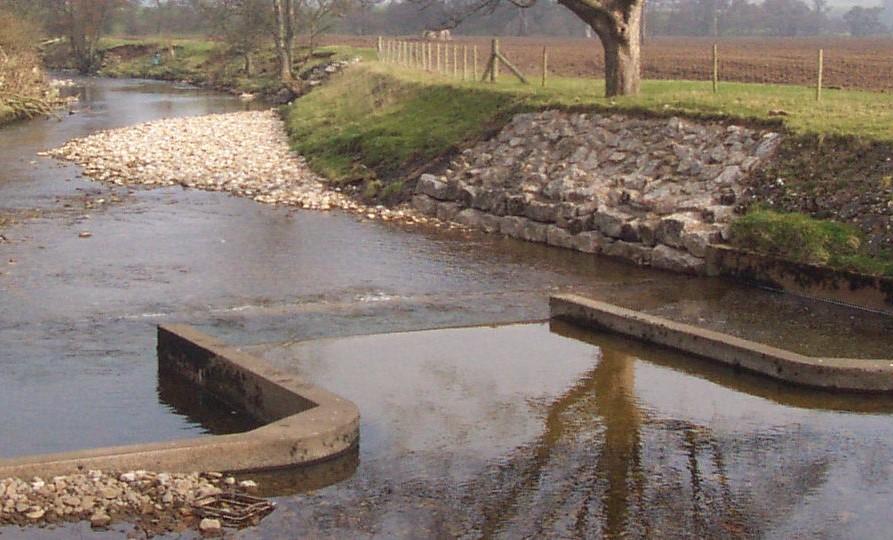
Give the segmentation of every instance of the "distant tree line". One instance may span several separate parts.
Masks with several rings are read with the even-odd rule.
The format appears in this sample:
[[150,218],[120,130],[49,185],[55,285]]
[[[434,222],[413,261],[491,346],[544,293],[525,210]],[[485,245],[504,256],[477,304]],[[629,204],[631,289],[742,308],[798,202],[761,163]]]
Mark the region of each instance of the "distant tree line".
[[[856,6],[843,13],[833,13],[825,0],[646,0],[645,34],[653,36],[772,36],[786,37],[831,34],[861,36],[885,34],[893,30],[893,0],[882,0],[882,5],[871,7]],[[6,7],[35,19],[51,32],[58,33],[61,27],[74,24],[101,26],[102,33],[120,35],[193,35],[226,34],[233,38],[242,30],[249,29],[248,35],[238,35],[241,49],[259,37],[256,31],[266,24],[264,39],[269,38],[274,20],[274,0],[0,0],[0,8]],[[311,40],[325,31],[363,35],[408,35],[448,24],[454,14],[473,0],[292,0],[292,11],[298,38],[306,35]],[[554,0],[542,0],[525,9],[512,2],[500,3],[464,19],[454,33],[469,35],[537,35],[579,37],[587,35],[587,26],[577,16]],[[76,12],[88,12],[90,16],[81,21],[72,18]],[[236,22],[241,16],[251,20]]]
[[811,4],[803,0],[765,0],[759,3],[746,0],[648,0],[647,9],[648,33],[654,35],[715,36],[762,36],[785,37],[810,36],[825,34],[849,34],[855,36],[864,36],[884,34],[890,30],[883,22],[885,15],[893,15],[893,0],[886,0],[887,7],[854,7],[840,16],[833,16],[826,0],[811,0]]
[[[833,13],[825,0],[645,0],[645,35],[660,36],[759,36],[790,37],[829,34],[863,36],[886,34],[893,30],[893,0],[883,0],[883,6],[869,7],[856,6],[843,13]],[[510,35],[583,36],[588,32],[577,16],[554,0],[541,0],[526,8],[518,7],[518,3],[504,2],[489,10],[465,18],[454,33],[470,35]],[[398,0],[384,3],[365,4],[363,9],[351,10],[337,26],[340,31],[353,34],[383,34],[388,35],[415,34],[426,28],[435,28],[448,22],[455,11],[467,4],[469,0]]]

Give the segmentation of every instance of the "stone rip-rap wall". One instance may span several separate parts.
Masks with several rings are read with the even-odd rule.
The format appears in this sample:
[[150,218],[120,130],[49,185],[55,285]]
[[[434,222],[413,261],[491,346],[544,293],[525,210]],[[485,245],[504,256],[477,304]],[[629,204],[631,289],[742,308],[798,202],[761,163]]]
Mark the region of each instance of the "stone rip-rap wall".
[[680,119],[645,119],[622,116],[549,111],[517,115],[496,137],[463,151],[442,175],[421,175],[412,204],[418,211],[467,226],[522,239],[621,258],[668,270],[702,274],[707,245],[726,241],[735,206],[743,191],[742,179],[772,155],[782,140],[780,134],[715,123],[698,123]]

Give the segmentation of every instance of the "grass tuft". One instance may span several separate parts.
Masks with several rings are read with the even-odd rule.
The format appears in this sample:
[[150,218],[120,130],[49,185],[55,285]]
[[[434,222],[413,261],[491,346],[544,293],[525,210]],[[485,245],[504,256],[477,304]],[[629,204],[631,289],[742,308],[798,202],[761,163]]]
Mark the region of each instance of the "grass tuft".
[[889,253],[874,255],[867,252],[862,231],[850,225],[832,221],[816,219],[800,213],[780,213],[769,210],[754,210],[732,223],[732,244],[738,247],[794,261],[871,274],[893,275],[893,256]]

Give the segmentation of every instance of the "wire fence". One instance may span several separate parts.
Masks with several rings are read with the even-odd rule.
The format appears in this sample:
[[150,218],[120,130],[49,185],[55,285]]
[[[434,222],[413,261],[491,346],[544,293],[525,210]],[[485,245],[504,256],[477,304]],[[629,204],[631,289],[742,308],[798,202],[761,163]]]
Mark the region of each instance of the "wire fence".
[[[646,41],[642,53],[642,75],[645,80],[687,80],[711,82],[715,80],[720,90],[723,82],[800,85],[826,89],[853,89],[883,92],[893,91],[893,38],[763,39],[734,39],[717,41],[686,38],[660,38]],[[498,53],[503,61],[497,61],[497,71],[501,66],[504,73],[516,72],[535,85],[545,80],[542,76],[599,78],[604,69],[603,53],[598,40],[535,38],[499,38]],[[493,41],[488,38],[457,38],[446,42],[411,38],[380,38],[381,58],[386,61],[468,79],[480,79],[494,55]],[[477,50],[478,65],[476,70],[471,59]]]

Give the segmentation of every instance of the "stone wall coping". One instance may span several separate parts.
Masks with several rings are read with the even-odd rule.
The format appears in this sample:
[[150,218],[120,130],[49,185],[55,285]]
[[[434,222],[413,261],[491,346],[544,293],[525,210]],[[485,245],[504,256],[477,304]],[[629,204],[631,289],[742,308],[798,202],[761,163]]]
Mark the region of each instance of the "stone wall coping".
[[[44,477],[78,473],[93,469],[114,471],[147,470],[171,472],[198,472],[205,471],[238,472],[263,470],[309,464],[333,458],[356,447],[359,437],[359,411],[355,404],[304,380],[280,371],[258,358],[228,346],[186,325],[158,325],[159,347],[183,348],[200,351],[206,355],[202,368],[192,380],[198,384],[210,383],[209,370],[219,369],[252,390],[243,397],[258,400],[276,401],[272,416],[258,419],[270,422],[259,428],[243,433],[193,438],[184,440],[99,448],[69,452],[0,459],[0,478],[15,477],[21,478]],[[235,403],[231,393],[223,398],[231,404],[252,410],[251,403]]]
[[812,357],[733,336],[673,321],[575,295],[557,295],[550,298],[551,317],[587,326],[607,330],[739,368],[762,374],[781,381],[806,386],[833,390],[867,392],[893,392],[893,359],[865,359]]

